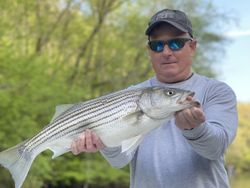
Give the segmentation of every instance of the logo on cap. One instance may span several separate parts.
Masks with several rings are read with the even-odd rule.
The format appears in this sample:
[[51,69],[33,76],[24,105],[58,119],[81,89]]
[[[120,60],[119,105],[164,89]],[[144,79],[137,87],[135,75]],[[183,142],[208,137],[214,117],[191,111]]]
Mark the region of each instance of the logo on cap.
[[153,18],[155,19],[151,21],[156,21],[161,20],[165,18],[173,18],[171,19],[175,18],[174,14],[171,12],[162,12],[159,14],[155,16],[157,17]]

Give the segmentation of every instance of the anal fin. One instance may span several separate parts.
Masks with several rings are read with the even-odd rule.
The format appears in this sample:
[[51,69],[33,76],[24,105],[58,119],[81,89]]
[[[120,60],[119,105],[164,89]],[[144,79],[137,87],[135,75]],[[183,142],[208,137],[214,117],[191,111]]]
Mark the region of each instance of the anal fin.
[[60,141],[55,142],[49,145],[47,148],[51,150],[52,152],[53,150],[53,154],[52,159],[53,159],[65,153],[70,151],[72,140],[73,139],[69,139],[69,138],[67,139],[60,139]]

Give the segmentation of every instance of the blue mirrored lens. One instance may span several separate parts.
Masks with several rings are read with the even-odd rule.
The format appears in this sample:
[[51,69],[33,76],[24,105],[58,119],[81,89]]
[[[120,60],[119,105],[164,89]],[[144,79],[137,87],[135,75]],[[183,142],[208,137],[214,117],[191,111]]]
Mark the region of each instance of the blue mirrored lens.
[[167,42],[169,48],[174,51],[181,49],[184,45],[185,43],[183,41],[171,40],[169,42],[168,40],[168,44]]
[[184,38],[180,38],[178,39],[173,39],[166,41],[149,41],[149,43],[148,43],[151,49],[152,50],[156,52],[162,52],[164,50],[164,46],[167,45],[168,45],[168,46],[172,51],[176,51],[179,50],[184,47],[185,43],[190,40],[192,39]]
[[164,42],[160,41],[151,41],[150,44],[150,48],[154,51],[159,52],[163,51],[165,43],[164,45]]

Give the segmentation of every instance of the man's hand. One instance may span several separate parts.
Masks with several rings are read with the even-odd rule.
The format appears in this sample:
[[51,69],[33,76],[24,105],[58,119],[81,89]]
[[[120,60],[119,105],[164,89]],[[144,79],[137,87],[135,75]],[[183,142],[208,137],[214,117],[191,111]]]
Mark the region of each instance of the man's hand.
[[72,153],[75,155],[77,155],[82,152],[96,152],[104,148],[105,147],[101,140],[100,139],[95,133],[88,129],[82,133],[76,140],[72,142],[71,149]]
[[[199,106],[200,107],[196,106],[198,107],[190,107],[192,108],[182,110],[178,112],[176,112],[175,117],[175,122],[177,126],[178,127],[183,130],[187,129],[191,129],[196,127],[205,122],[205,115],[201,107]],[[192,100],[192,97],[188,97],[187,100]]]

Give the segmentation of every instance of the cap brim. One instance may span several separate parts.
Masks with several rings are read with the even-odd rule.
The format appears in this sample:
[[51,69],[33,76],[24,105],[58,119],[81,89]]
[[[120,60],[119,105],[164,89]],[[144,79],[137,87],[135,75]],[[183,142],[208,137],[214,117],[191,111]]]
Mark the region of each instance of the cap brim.
[[175,22],[170,21],[166,21],[160,20],[162,21],[158,21],[148,27],[145,33],[147,35],[149,35],[154,27],[160,23],[164,22],[167,23],[171,24],[172,25],[178,29],[179,30],[184,32],[188,32],[189,31],[179,24]]

